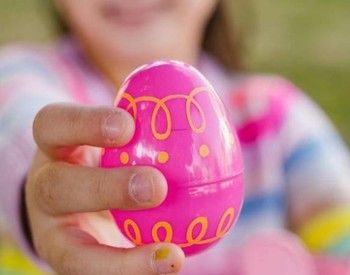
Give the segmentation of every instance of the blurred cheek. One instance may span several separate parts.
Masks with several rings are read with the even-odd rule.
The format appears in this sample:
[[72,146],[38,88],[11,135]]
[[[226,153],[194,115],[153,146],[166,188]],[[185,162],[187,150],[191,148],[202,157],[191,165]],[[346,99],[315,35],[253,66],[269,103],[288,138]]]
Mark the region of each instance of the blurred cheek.
[[95,0],[85,0],[87,1],[79,0],[72,1],[66,0],[59,0],[55,3],[60,14],[69,27],[73,33],[78,34],[85,33],[90,31],[95,32],[94,30],[96,23],[99,24],[98,2],[97,4]]

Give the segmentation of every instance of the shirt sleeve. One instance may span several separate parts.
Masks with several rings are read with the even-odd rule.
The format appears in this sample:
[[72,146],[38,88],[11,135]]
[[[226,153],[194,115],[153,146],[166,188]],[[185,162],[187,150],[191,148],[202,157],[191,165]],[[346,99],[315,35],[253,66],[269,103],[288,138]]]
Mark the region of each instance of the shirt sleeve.
[[68,101],[67,97],[61,94],[55,85],[55,77],[48,68],[42,58],[30,51],[26,51],[20,48],[15,47],[4,49],[0,52],[0,159],[0,208],[4,213],[5,219],[20,247],[33,259],[39,262],[35,254],[31,249],[28,242],[24,234],[20,216],[21,210],[21,192],[25,179],[33,158],[36,147],[32,134],[32,125],[35,115],[41,108],[50,103],[57,101]]
[[[310,221],[306,222],[307,230],[300,235],[304,240],[311,250],[319,252],[331,252],[331,247],[349,238],[350,234],[350,182],[350,163],[349,150],[326,115],[304,94],[298,93],[288,111],[285,123],[281,131],[281,139],[284,145],[284,159],[283,168],[286,176],[288,209],[293,217],[305,217],[316,209],[315,215],[310,216]],[[350,245],[346,251],[350,252]]]
[[[246,190],[252,192],[254,201],[260,195],[276,192],[279,199],[275,206],[277,217],[283,218],[285,228],[290,225],[290,217],[294,221],[303,220],[304,229],[299,232],[301,228],[297,228],[298,232],[310,249],[319,252],[346,251],[345,243],[349,244],[348,240],[350,235],[350,163],[349,150],[328,118],[312,100],[295,86],[285,79],[275,76],[256,76],[248,77],[242,85],[237,85],[232,97],[232,103],[235,108],[239,135],[245,154],[253,152],[246,161],[246,183],[250,184]],[[261,231],[261,224],[256,224],[257,216],[251,213],[251,218]],[[265,215],[262,221],[266,221]],[[323,236],[328,238],[314,237]],[[252,175],[256,177],[251,180]]]

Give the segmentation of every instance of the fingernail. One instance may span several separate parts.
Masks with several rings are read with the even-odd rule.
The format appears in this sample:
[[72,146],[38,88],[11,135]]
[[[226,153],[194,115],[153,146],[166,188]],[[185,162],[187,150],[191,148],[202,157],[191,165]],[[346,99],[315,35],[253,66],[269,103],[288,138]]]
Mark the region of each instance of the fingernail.
[[153,195],[153,182],[151,177],[146,175],[145,173],[138,173],[140,174],[135,174],[131,179],[130,185],[129,186],[130,190],[130,194],[135,201],[142,204],[152,201]]
[[175,260],[173,255],[170,249],[168,248],[160,248],[154,253],[153,262],[154,268],[157,274],[175,274],[175,270],[178,268],[175,265]]
[[122,114],[118,112],[116,112],[111,114],[106,118],[106,119],[104,123],[104,127],[106,135],[109,140],[113,141],[119,138],[124,130],[125,126],[125,123],[124,118]]

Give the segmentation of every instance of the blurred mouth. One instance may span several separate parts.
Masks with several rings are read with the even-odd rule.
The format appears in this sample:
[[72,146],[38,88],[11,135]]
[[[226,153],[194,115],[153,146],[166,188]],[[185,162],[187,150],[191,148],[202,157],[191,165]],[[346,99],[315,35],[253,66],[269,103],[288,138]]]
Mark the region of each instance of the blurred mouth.
[[169,1],[155,1],[148,3],[151,1],[127,1],[123,0],[116,3],[111,1],[106,3],[102,6],[102,14],[106,19],[114,24],[127,27],[138,27],[150,23],[156,19],[161,13],[165,8],[167,2],[169,3]]

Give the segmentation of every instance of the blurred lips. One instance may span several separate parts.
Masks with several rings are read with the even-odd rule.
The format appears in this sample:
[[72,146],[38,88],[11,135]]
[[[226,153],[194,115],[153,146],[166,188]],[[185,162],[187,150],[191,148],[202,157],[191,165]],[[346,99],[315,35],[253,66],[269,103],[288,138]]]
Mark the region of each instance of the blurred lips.
[[166,1],[152,1],[154,2],[146,1],[125,1],[113,2],[105,3],[102,8],[103,15],[107,20],[111,21],[115,24],[123,26],[134,27],[142,25],[149,23],[155,19],[161,12],[164,8]]

